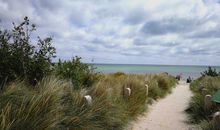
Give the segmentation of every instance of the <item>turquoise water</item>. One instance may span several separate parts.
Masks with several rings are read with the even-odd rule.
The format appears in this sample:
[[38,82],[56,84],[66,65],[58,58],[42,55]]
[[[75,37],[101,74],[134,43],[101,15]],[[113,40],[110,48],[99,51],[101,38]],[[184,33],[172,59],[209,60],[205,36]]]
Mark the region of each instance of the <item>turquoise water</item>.
[[[141,74],[150,73],[154,74],[155,73],[167,72],[172,75],[176,76],[176,75],[180,74],[185,78],[189,76],[193,77],[194,78],[198,78],[200,75],[200,73],[207,69],[207,66],[196,66],[172,65],[140,65],[122,64],[93,64],[95,68],[96,67],[97,68],[96,71],[107,73],[112,73],[120,71],[120,72],[131,73],[137,73]],[[219,71],[220,71],[220,66],[215,66],[216,70]]]

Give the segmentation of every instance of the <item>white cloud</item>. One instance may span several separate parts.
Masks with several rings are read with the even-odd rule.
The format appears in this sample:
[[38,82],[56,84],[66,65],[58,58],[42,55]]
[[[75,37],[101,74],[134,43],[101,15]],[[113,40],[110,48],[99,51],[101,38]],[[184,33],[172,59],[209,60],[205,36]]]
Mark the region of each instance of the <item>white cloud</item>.
[[24,0],[17,2],[10,0],[0,0],[0,28],[10,28],[12,22],[20,22],[24,16],[29,16],[32,21],[37,24],[38,30],[37,34],[44,37],[50,35],[54,36],[54,44],[57,49],[57,54],[59,58],[68,59],[75,55],[82,56],[84,62],[91,62],[92,58],[96,62],[119,63],[173,64],[209,64],[220,65],[220,61],[216,60],[220,58],[220,13],[220,3],[216,0],[192,0],[188,1],[182,0],[108,0],[67,0],[63,1],[55,0]]

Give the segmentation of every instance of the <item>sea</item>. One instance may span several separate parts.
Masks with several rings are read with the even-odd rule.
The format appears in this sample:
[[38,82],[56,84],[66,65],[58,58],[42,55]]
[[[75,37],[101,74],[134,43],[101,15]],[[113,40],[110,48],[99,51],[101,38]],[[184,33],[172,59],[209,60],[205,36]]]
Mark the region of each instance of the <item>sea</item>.
[[[173,76],[180,75],[184,79],[188,78],[190,75],[190,77],[195,79],[201,76],[201,72],[207,70],[208,66],[204,66],[188,65],[152,65],[134,64],[92,64],[94,68],[95,67],[96,68],[95,71],[105,73],[110,73],[121,72],[133,74],[153,74],[166,72]],[[220,71],[220,66],[211,66],[213,67],[218,71]]]

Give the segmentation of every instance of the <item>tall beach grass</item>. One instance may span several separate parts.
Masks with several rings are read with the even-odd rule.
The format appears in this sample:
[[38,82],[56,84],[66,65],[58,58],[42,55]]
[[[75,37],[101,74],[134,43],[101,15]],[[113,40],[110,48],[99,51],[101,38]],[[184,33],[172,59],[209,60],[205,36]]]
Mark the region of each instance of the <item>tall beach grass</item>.
[[[24,81],[18,81],[8,84],[0,93],[0,129],[5,130],[24,130],[28,129],[41,130],[115,130],[123,130],[129,122],[137,118],[137,116],[144,112],[147,108],[149,100],[161,98],[168,94],[175,85],[176,81],[174,77],[165,74],[149,75],[126,74],[122,73],[120,74],[101,74],[98,81],[90,87],[78,89],[77,90],[73,88],[72,82],[59,79],[52,76],[45,78],[34,87],[30,87]],[[92,98],[92,104],[87,104],[83,97],[89,94]],[[130,96],[126,95],[124,91],[126,88],[130,88],[131,92]],[[149,93],[147,96],[147,90],[144,84],[148,84],[149,88]]]
[[[189,114],[189,118],[191,123],[198,124],[198,125],[201,129],[208,130],[213,130],[211,121],[212,117],[212,115],[219,109],[213,105],[212,109],[211,109],[205,111],[204,106],[204,98],[206,94],[213,95],[219,88],[220,90],[220,77],[218,76],[214,77],[208,76],[205,76],[201,77],[191,83],[190,88],[192,90],[193,94],[188,109],[186,110]],[[201,92],[204,90],[205,90],[205,92]]]

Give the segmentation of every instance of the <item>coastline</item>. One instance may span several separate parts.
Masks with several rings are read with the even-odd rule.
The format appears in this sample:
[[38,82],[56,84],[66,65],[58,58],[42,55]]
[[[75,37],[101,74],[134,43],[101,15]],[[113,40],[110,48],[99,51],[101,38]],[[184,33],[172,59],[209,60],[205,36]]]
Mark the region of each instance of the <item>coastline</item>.
[[[207,69],[207,66],[201,66],[175,65],[147,65],[123,64],[91,64],[95,69],[96,72],[109,73],[123,72],[129,74],[157,74],[161,73],[166,72],[173,76],[180,75],[182,75],[183,79],[185,79],[189,77],[189,76],[193,78],[194,79],[196,79],[201,76],[201,72],[202,72]],[[215,67],[217,71],[220,71],[220,67],[218,66]]]

